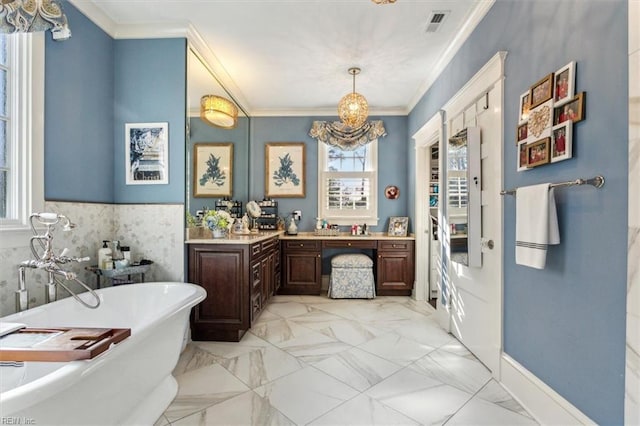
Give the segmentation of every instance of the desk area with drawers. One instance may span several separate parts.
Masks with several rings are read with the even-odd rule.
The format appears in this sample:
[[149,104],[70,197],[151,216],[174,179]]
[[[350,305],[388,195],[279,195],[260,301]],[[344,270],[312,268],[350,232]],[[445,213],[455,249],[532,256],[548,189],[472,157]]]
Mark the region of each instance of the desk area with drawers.
[[414,237],[400,237],[390,236],[381,233],[368,236],[352,236],[347,234],[336,236],[317,236],[313,233],[301,233],[296,236],[281,235],[280,239],[282,258],[281,284],[278,294],[305,294],[316,295],[321,293],[322,266],[323,250],[338,249],[345,252],[358,250],[371,254],[374,262],[374,275],[376,279],[376,294],[382,296],[389,295],[407,296],[411,295],[414,283],[415,245]]

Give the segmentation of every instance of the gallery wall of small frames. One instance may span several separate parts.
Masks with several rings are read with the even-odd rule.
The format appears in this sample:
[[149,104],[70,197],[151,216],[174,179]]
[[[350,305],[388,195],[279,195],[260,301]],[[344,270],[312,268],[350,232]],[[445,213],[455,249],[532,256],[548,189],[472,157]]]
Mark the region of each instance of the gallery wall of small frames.
[[585,118],[585,92],[575,93],[576,62],[572,61],[555,72],[546,76],[531,86],[529,90],[520,96],[518,125],[516,131],[516,143],[518,147],[518,171],[526,171],[538,166],[558,162],[572,158],[573,136],[573,125]]

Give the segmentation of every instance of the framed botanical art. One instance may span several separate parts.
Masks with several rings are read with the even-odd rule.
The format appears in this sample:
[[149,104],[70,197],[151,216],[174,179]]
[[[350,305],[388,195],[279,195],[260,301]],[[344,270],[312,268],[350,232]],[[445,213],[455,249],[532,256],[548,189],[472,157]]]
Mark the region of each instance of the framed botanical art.
[[527,122],[529,117],[530,105],[530,91],[527,91],[520,96],[519,109],[519,118],[518,123],[523,124]]
[[168,184],[169,167],[168,148],[168,123],[125,123],[125,153],[126,161],[125,168],[127,185],[146,184]]
[[561,106],[554,109],[554,125],[560,124],[569,120],[575,123],[584,120],[584,110],[585,92],[581,92],[568,102]]
[[406,237],[408,228],[408,223],[409,217],[390,217],[388,232],[388,236]]
[[533,85],[530,89],[530,108],[532,109],[545,102],[553,98],[553,78],[554,74],[552,73],[543,78]]
[[545,164],[549,163],[549,150],[550,138],[544,138],[544,139],[531,143],[527,144],[527,163],[528,167],[534,167]]
[[570,101],[574,97],[575,71],[576,63],[574,60],[557,71],[554,75],[554,106],[560,106]]
[[550,152],[550,163],[566,160],[572,158],[572,130],[573,126],[571,121],[566,121],[552,128]]
[[305,168],[306,156],[304,143],[267,143],[265,147],[265,197],[301,198],[305,198]]
[[194,197],[214,197],[219,198],[232,196],[233,186],[233,144],[229,143],[195,143],[193,150],[193,191]]

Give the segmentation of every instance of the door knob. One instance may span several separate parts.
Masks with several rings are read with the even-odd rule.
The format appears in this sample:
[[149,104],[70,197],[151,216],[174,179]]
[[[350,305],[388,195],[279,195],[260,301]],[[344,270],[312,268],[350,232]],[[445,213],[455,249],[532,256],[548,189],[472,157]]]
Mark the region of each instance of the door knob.
[[483,248],[487,248],[491,251],[494,247],[494,241],[490,239],[484,239],[484,237],[481,241],[481,245]]

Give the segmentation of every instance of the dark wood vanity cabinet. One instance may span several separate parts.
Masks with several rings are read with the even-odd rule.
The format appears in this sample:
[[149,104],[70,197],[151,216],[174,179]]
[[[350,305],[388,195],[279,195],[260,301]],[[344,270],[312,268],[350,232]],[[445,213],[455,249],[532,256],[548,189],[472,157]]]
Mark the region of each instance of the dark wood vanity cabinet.
[[322,246],[320,240],[282,240],[282,258],[283,262],[282,277],[282,284],[277,294],[314,295],[318,295],[321,290],[322,256],[321,252]]
[[346,252],[360,250],[373,254],[374,266],[374,274],[376,278],[376,295],[411,295],[414,285],[414,241],[409,239],[395,240],[370,238],[340,239],[333,239],[329,237],[322,240],[282,239],[281,244],[283,264],[282,275],[282,286],[277,294],[320,294],[322,279],[322,249],[346,249]]
[[411,295],[414,283],[414,240],[380,240],[378,243],[376,269],[377,269],[376,294],[381,296],[386,295]]
[[203,287],[207,292],[207,298],[193,309],[191,317],[191,325],[192,339],[198,341],[239,341],[259,315],[275,291],[276,281],[280,276],[279,263],[275,260],[279,255],[279,246],[277,237],[251,244],[190,244],[189,249],[189,281]]

